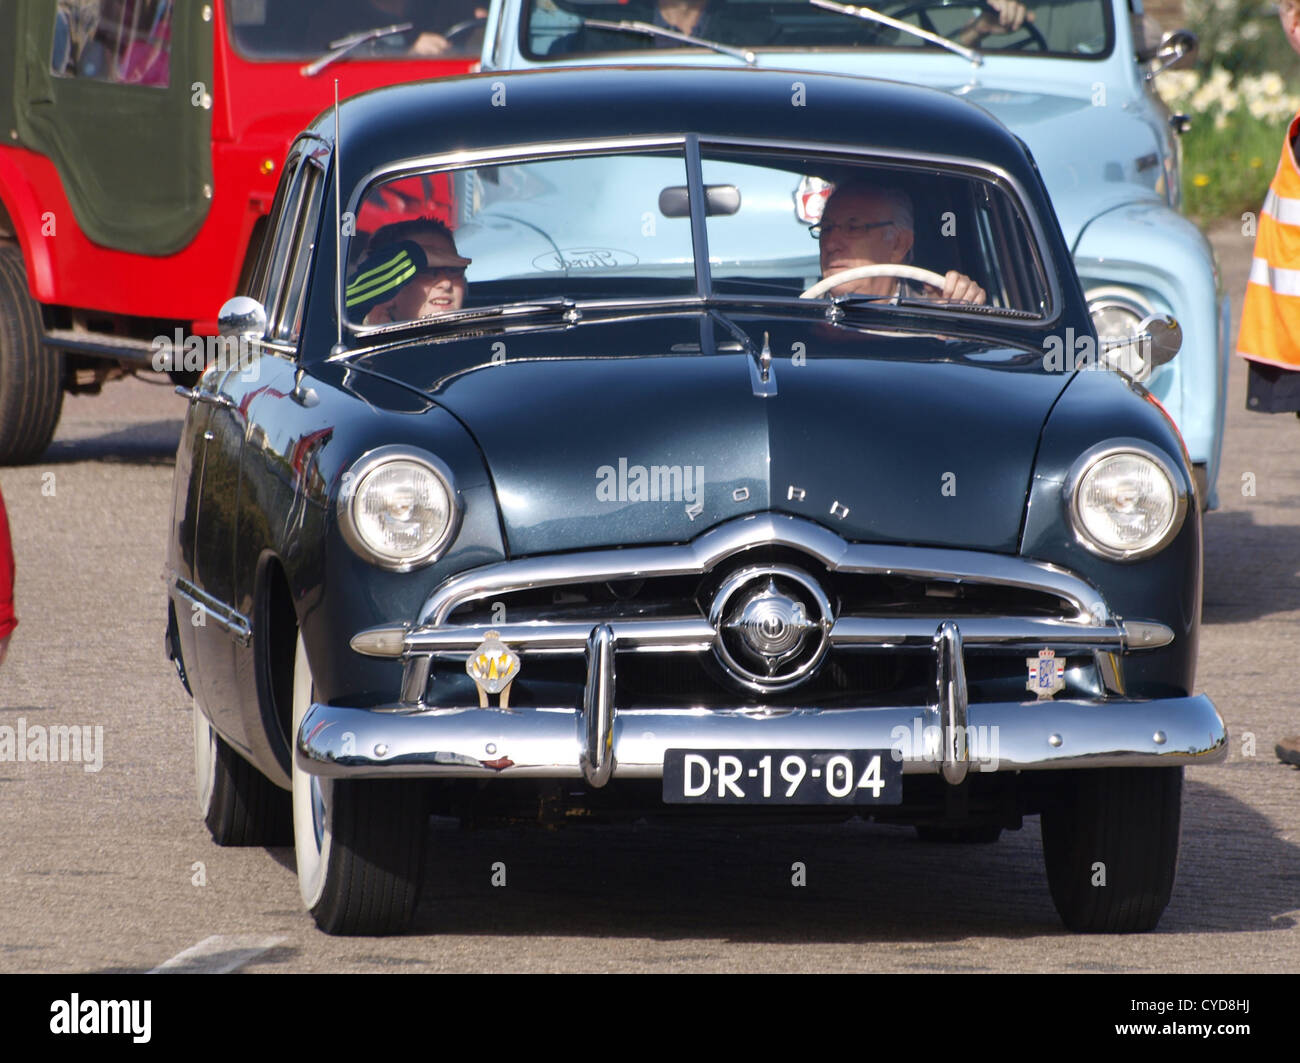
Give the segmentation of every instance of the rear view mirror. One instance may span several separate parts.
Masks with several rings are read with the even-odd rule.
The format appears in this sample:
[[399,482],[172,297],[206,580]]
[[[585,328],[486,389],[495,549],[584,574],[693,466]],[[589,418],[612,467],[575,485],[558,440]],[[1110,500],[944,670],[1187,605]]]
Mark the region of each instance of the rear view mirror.
[[[707,216],[726,215],[735,215],[740,208],[741,198],[739,190],[733,185],[705,185],[705,211]],[[660,191],[658,204],[661,214],[669,218],[688,218],[690,212],[688,186],[667,186]]]

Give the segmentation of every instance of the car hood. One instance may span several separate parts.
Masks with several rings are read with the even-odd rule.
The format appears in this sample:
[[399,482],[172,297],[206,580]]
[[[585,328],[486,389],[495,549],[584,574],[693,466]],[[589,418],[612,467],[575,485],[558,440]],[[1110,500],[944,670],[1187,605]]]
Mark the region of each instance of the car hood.
[[[774,394],[762,395],[756,359],[747,353],[674,353],[668,341],[660,354],[616,355],[623,345],[602,346],[601,325],[585,324],[582,345],[591,356],[574,356],[575,343],[554,333],[511,340],[505,361],[463,366],[419,387],[462,422],[480,446],[496,490],[509,551],[513,556],[607,546],[687,541],[716,523],[768,509],[810,518],[853,540],[1016,551],[1040,430],[1069,375],[1043,373],[1033,351],[930,337],[883,335],[821,325],[772,331]],[[418,377],[433,357],[445,367],[453,351],[369,356],[368,367],[389,376]]]
[[1160,162],[1160,146],[1151,125],[1126,108],[1095,105],[1091,98],[983,86],[961,93],[962,97],[987,109],[1025,141],[1039,166],[1069,247],[1074,248],[1084,227],[1095,217],[1134,198],[1160,200],[1154,185],[1163,172]]

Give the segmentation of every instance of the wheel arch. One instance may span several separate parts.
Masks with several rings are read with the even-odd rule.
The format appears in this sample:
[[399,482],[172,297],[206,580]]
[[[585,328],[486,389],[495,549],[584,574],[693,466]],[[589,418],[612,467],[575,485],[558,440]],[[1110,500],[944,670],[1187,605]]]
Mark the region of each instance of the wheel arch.
[[299,623],[288,573],[279,556],[270,550],[265,550],[258,561],[252,622],[254,671],[261,726],[268,750],[284,773],[284,779],[275,781],[287,789],[292,757],[292,690],[295,650]]
[[23,174],[20,168],[11,164],[4,151],[0,151],[0,243],[17,245],[23,257],[29,292],[38,303],[42,302],[39,293],[54,291],[54,267],[47,240],[39,235],[43,210],[36,190]]

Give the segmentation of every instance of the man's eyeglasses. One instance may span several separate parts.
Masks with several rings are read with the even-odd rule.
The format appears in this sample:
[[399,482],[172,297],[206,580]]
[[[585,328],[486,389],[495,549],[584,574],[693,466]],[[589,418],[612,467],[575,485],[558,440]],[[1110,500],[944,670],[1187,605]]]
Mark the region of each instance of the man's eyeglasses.
[[828,235],[838,230],[842,230],[851,235],[863,234],[877,228],[896,224],[891,220],[863,223],[852,222],[817,224],[810,227],[809,234],[814,240],[820,240],[823,236]]

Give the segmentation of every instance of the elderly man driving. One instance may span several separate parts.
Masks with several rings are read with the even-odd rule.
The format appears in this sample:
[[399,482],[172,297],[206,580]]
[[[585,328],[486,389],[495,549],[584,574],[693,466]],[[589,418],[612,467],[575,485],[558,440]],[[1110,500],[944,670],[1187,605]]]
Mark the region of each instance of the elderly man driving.
[[[820,265],[823,278],[855,267],[887,263],[910,264],[914,240],[914,214],[911,198],[900,190],[857,181],[837,186],[826,203],[820,224],[812,228],[820,246]],[[949,270],[942,289],[922,285],[920,294],[930,298],[951,300],[980,305],[986,303],[986,292],[968,276],[955,270]],[[883,276],[848,281],[833,288],[829,294],[839,296],[851,294],[890,296],[909,293],[911,283],[895,277]]]

